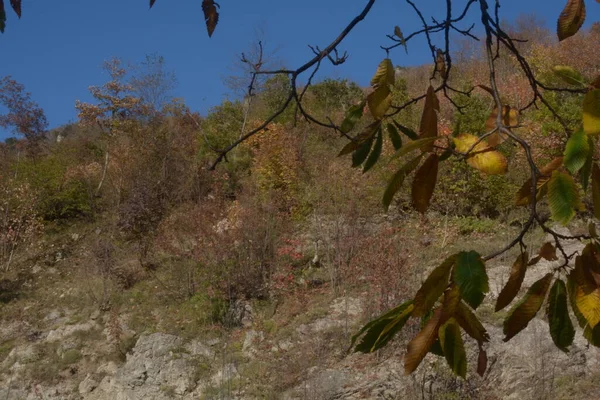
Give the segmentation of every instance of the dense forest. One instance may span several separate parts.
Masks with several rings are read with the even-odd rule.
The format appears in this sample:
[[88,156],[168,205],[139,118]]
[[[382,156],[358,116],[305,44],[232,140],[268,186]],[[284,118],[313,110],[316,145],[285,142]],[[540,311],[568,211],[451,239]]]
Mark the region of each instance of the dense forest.
[[[502,22],[502,29],[487,21],[488,42],[470,40],[481,32],[457,29],[465,38],[441,49],[432,45],[428,34],[449,32],[450,22],[424,23],[433,62],[419,67],[401,67],[385,57],[367,88],[349,80],[324,77],[297,82],[300,71],[268,64],[261,42],[240,57],[241,73],[227,81],[239,94],[201,115],[176,96],[176,77],[167,60],[155,53],[142,60],[105,60],[106,82],[89,82],[93,102],[73,101],[78,121],[50,129],[45,114],[26,87],[9,76],[0,79],[1,126],[17,135],[0,144],[0,387],[0,399],[270,398],[590,399],[600,397],[600,241],[596,232],[600,208],[600,171],[597,157],[600,22],[581,30],[579,1],[570,1],[559,20],[559,39],[533,15]],[[317,72],[321,61],[342,65],[346,59],[333,48],[315,51]],[[216,3],[207,0],[204,10],[209,36],[219,27]],[[411,39],[396,26],[387,52],[409,46]]]

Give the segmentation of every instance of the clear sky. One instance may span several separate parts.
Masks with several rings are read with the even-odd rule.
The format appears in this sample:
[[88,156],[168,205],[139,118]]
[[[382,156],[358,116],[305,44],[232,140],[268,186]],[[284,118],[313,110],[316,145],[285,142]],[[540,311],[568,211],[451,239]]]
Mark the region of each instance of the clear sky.
[[[148,10],[148,0],[59,0],[23,0],[23,18],[19,21],[11,10],[7,9],[8,18],[6,32],[0,36],[0,76],[11,75],[31,92],[34,98],[46,111],[52,128],[76,119],[75,100],[91,101],[87,87],[107,81],[100,68],[103,60],[116,56],[132,62],[142,61],[147,54],[156,53],[164,56],[168,66],[175,72],[179,83],[174,95],[184,98],[188,106],[203,113],[226,98],[229,92],[222,79],[232,73],[231,67],[240,53],[249,48],[258,27],[264,29],[268,49],[279,48],[278,56],[287,67],[296,67],[312,56],[307,44],[325,46],[366,5],[366,0],[219,0],[221,18],[212,39],[208,39],[201,9],[201,0],[157,0],[153,10]],[[406,34],[419,27],[419,22],[405,2],[400,0],[378,0],[366,20],[361,23],[340,48],[350,52],[349,62],[337,69],[325,68],[321,76],[346,77],[366,85],[384,53],[378,46],[386,43],[385,34],[392,33],[394,25],[399,25]],[[536,14],[552,27],[567,0],[502,0],[502,17],[512,19],[521,14]],[[409,55],[400,49],[390,55],[395,65],[417,65],[428,61],[425,42],[409,42]],[[443,0],[417,0],[424,12],[443,17]],[[589,0],[586,26],[600,19],[600,4]],[[455,7],[459,9],[467,1],[454,0]],[[0,131],[0,141],[10,133]]]

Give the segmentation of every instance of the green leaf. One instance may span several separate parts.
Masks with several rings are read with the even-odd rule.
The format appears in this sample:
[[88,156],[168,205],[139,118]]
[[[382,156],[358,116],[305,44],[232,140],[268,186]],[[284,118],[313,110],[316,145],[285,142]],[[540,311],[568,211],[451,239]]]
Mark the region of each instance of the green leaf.
[[371,137],[365,141],[352,155],[352,167],[354,168],[360,166],[366,159],[369,154],[373,144],[374,138],[375,137]]
[[347,133],[351,131],[362,117],[364,108],[367,100],[363,100],[362,102],[356,105],[351,106],[347,111],[344,119],[340,127],[340,132]]
[[[547,185],[553,171],[559,168],[563,165],[564,157],[556,157],[549,163],[540,169],[541,176],[537,182],[537,194],[536,199],[539,200],[547,193]],[[532,182],[531,178],[526,181],[517,194],[516,205],[521,206],[529,205],[531,202]]]
[[600,219],[600,168],[597,163],[594,163],[592,169],[592,195],[594,211],[594,216],[598,219]]
[[535,316],[541,307],[552,281],[553,276],[552,272],[548,274],[533,284],[521,301],[518,302],[511,311],[504,322],[503,331],[505,335],[504,342],[508,341],[525,328],[528,324]]
[[412,201],[414,209],[421,213],[425,213],[429,206],[436,185],[438,173],[439,159],[437,154],[430,154],[430,155],[421,166],[415,175],[412,187]]
[[464,379],[466,376],[467,365],[466,354],[459,326],[453,318],[451,318],[439,328],[439,338],[443,353],[450,367],[454,373]]
[[381,126],[381,121],[375,121],[369,125],[359,134],[351,141],[345,145],[338,155],[338,157],[346,155],[351,153],[358,149],[363,144],[367,141],[371,139],[376,133]]
[[592,150],[589,145],[588,136],[581,130],[572,135],[567,142],[564,154],[564,164],[573,175],[583,167],[589,157],[589,155]]
[[584,132],[589,135],[595,135],[600,133],[600,90],[598,89],[591,90],[585,95],[583,103],[583,124]]
[[558,171],[554,171],[548,185],[548,200],[551,213],[554,220],[564,225],[568,224],[571,219],[575,216],[577,210],[581,210],[583,206],[580,200],[578,190],[573,179],[570,175]]
[[451,157],[453,154],[452,147],[453,146],[449,147],[439,156],[440,162],[445,161]]
[[478,253],[474,251],[462,252],[458,253],[455,267],[453,271],[453,281],[457,284],[460,289],[461,295],[465,302],[475,309],[479,306],[485,297],[485,294],[489,291],[488,278],[485,267],[485,264]]
[[583,336],[587,339],[589,343],[596,347],[600,347],[600,324],[599,324],[592,328],[588,325],[584,328]]
[[520,289],[526,273],[528,261],[528,255],[525,253],[521,253],[517,258],[513,264],[509,278],[509,280],[501,291],[498,297],[495,308],[496,312],[500,311],[513,301]]
[[573,68],[569,66],[561,65],[557,65],[552,68],[553,72],[565,82],[572,85],[576,85],[581,86],[585,84],[583,76],[579,72]]
[[417,168],[424,154],[419,154],[419,155],[405,164],[397,171],[389,182],[386,189],[383,197],[383,201],[384,209],[387,211],[392,200],[394,196],[402,186],[404,180],[413,170]]
[[444,357],[443,349],[442,349],[439,338],[438,338],[431,347],[430,352],[431,353],[438,356],[443,357]]
[[567,305],[567,291],[564,281],[557,279],[552,287],[550,291],[548,302],[547,313],[552,340],[559,349],[568,353],[567,347],[573,343],[575,331],[570,318]]
[[387,130],[391,141],[393,146],[396,151],[400,149],[402,146],[402,140],[396,128],[393,124],[388,123],[387,126]]
[[[359,332],[352,337],[350,348],[352,348],[358,339],[362,335],[366,332],[366,334],[361,341],[355,348],[354,351],[371,352],[374,346],[378,345],[382,346],[394,336],[390,333],[393,329],[388,329],[386,337],[381,337],[381,335],[388,325],[397,329],[394,334],[398,332],[406,321],[402,322],[403,317],[408,319],[414,307],[412,301],[408,301],[396,307],[384,314],[366,324]],[[381,344],[384,339],[385,343]]]
[[383,139],[381,128],[380,128],[376,139],[375,144],[366,162],[364,167],[363,172],[364,173],[371,169],[375,165],[379,159],[382,151]]
[[415,141],[419,139],[419,135],[416,132],[409,128],[405,126],[400,124],[394,120],[393,121],[394,125],[404,134],[410,139]]
[[455,255],[449,257],[441,264],[433,270],[417,292],[414,299],[415,308],[413,314],[416,317],[424,316],[434,305],[447,288],[451,271],[456,259]]

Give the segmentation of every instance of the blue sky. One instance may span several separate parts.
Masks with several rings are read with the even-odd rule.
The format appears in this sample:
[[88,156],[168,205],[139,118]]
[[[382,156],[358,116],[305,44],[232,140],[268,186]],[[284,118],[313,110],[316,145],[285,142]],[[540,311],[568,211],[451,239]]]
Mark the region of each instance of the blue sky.
[[[200,0],[157,0],[153,10],[148,10],[148,0],[105,0],[101,1],[63,0],[58,1],[24,0],[22,20],[18,20],[11,10],[7,10],[8,18],[6,32],[0,36],[0,76],[11,75],[31,92],[34,98],[46,111],[52,128],[76,119],[75,100],[90,101],[87,86],[104,83],[106,78],[100,67],[103,61],[115,55],[131,62],[142,61],[147,54],[156,53],[164,56],[168,66],[176,73],[179,82],[174,95],[183,98],[191,108],[206,113],[210,107],[219,103],[230,94],[222,79],[232,73],[231,67],[240,53],[248,49],[259,27],[266,32],[265,39],[269,48],[279,48],[278,57],[286,66],[296,67],[312,56],[307,44],[326,46],[363,7],[367,0],[281,0],[221,0],[221,20],[212,38],[208,38],[203,20]],[[356,29],[341,48],[350,52],[350,60],[339,69],[325,68],[321,76],[346,77],[366,85],[384,53],[378,46],[386,43],[385,34],[392,32],[394,25],[399,25],[405,33],[419,28],[419,22],[403,0],[378,0],[369,16]],[[566,0],[504,0],[501,12],[504,18],[513,19],[520,14],[535,13],[550,25],[554,24]],[[417,65],[429,61],[424,41],[409,43],[409,56],[402,50],[392,53],[392,60],[398,65]],[[425,13],[442,16],[444,12],[442,0],[418,0]],[[588,0],[588,17],[586,26],[600,19],[600,4]],[[458,10],[465,0],[454,0],[455,6]],[[0,140],[8,136],[11,132],[0,132]]]

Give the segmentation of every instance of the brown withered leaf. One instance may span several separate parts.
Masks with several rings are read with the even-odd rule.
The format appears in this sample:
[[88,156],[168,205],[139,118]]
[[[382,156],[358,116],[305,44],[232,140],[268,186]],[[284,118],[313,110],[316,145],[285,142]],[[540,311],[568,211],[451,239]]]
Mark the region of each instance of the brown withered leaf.
[[594,162],[592,170],[592,195],[594,212],[594,216],[598,219],[600,219],[600,167]]
[[[549,181],[553,171],[561,167],[563,163],[563,157],[557,157],[542,168],[540,170],[541,177],[538,178],[537,186],[538,190],[537,195],[538,200],[545,195],[547,188],[546,186]],[[532,180],[528,179],[520,189],[517,194],[516,199],[516,206],[525,206],[531,203]]]
[[202,7],[209,37],[211,37],[218,23],[219,19],[219,14],[217,10],[218,5],[212,0],[203,0]]
[[531,266],[535,265],[540,261],[542,257],[538,255],[539,256],[537,256],[533,258],[528,262],[527,266]]
[[0,0],[0,33],[4,33],[6,22],[6,15],[3,0]]
[[453,282],[448,289],[444,292],[444,296],[442,306],[442,310],[441,323],[445,323],[448,319],[452,318],[456,315],[459,305],[461,301],[461,295],[460,288]]
[[527,268],[528,258],[527,253],[521,253],[517,258],[513,264],[508,281],[500,293],[497,300],[495,308],[496,312],[500,311],[513,301],[520,289],[524,279]]
[[373,138],[377,131],[381,126],[381,121],[375,121],[363,129],[363,131],[359,134],[351,141],[344,146],[338,155],[338,157],[346,155],[351,153],[359,148],[363,144],[372,138]]
[[488,360],[486,351],[482,348],[480,348],[478,357],[477,372],[481,377],[483,377],[487,369]]
[[535,316],[541,307],[552,282],[553,276],[552,272],[548,274],[533,284],[520,302],[512,309],[504,322],[503,331],[505,335],[504,342],[508,341],[525,328],[528,324]]
[[470,307],[461,301],[458,305],[456,313],[455,318],[459,324],[465,332],[479,343],[488,342],[490,338],[485,328],[482,324],[478,319]]
[[[426,96],[423,112],[421,119],[419,131],[420,133],[419,138],[435,137],[438,136],[438,118],[437,113],[440,108],[439,101],[433,87],[429,86]],[[432,151],[435,143],[432,143],[422,150],[428,152]]]
[[414,208],[421,213],[425,213],[428,208],[436,185],[438,172],[439,158],[436,154],[431,154],[425,161],[421,167],[418,170],[415,176],[412,187],[412,200]]
[[557,34],[560,42],[561,41],[576,34],[584,23],[586,15],[585,0],[569,0],[559,17],[557,27]]
[[408,345],[406,354],[404,358],[404,364],[405,374],[408,375],[415,371],[438,337],[438,330],[441,324],[441,318],[442,312],[441,308],[437,308],[434,312],[431,318],[427,322],[421,331],[412,339]]
[[556,249],[554,246],[551,242],[545,242],[541,247],[539,251],[539,255],[543,258],[549,261],[553,261],[558,260],[558,256],[556,254]]
[[596,280],[598,275],[600,278],[600,254],[599,250],[594,243],[588,243],[583,250],[581,254],[582,260],[584,265],[594,274],[597,274],[594,277],[598,286],[600,286],[600,282]]
[[21,5],[21,0],[10,0],[10,3],[12,8],[19,18],[21,18],[21,14],[22,10]]
[[[502,110],[502,124],[507,127],[516,127],[519,123],[519,113],[517,109],[512,108],[508,105],[503,105]],[[486,132],[492,131],[496,126],[498,117],[498,110],[496,106],[486,121],[485,128]],[[488,137],[488,144],[493,147],[494,147],[500,144],[504,141],[504,137],[497,132],[496,132]]]

